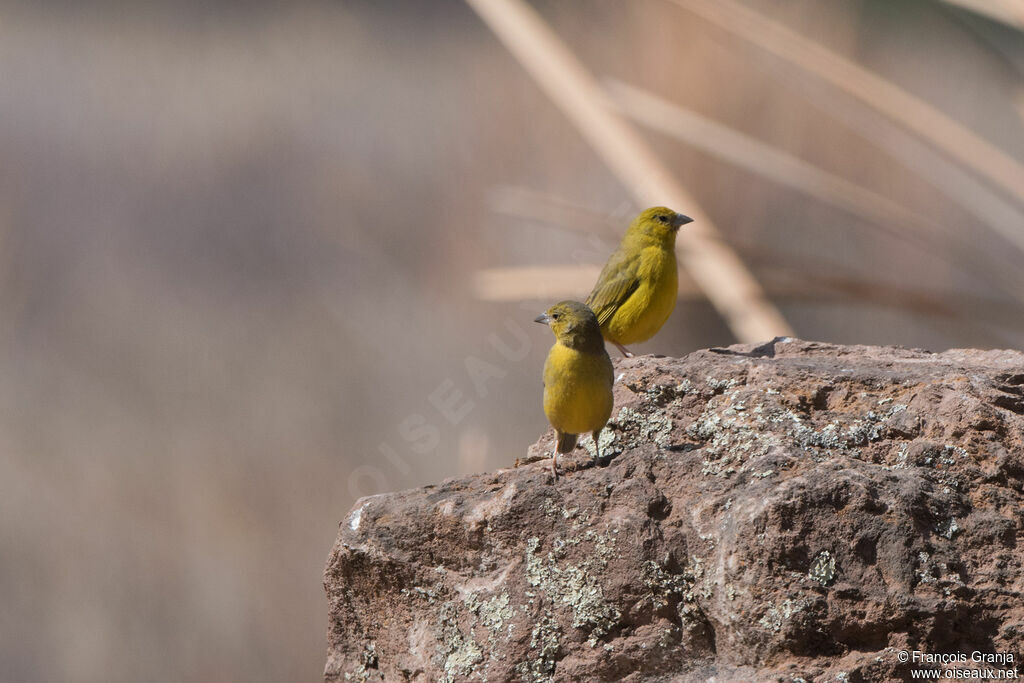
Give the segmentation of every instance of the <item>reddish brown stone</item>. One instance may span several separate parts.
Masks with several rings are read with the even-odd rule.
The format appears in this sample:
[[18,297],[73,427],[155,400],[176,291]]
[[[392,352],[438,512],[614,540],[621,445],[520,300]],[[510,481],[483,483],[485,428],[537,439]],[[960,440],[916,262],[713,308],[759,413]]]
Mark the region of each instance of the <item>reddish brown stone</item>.
[[[1012,653],[1019,668],[1024,647],[1024,353],[958,350],[943,353],[779,340],[763,346],[698,352],[681,359],[644,357],[617,362],[616,405],[602,450],[611,458],[595,464],[583,449],[564,459],[568,473],[556,483],[536,464],[360,500],[342,526],[325,573],[330,622],[327,680],[480,680],[693,681],[892,680],[907,679],[909,665],[898,662],[898,651]],[[552,443],[549,431],[530,452],[541,454]]]

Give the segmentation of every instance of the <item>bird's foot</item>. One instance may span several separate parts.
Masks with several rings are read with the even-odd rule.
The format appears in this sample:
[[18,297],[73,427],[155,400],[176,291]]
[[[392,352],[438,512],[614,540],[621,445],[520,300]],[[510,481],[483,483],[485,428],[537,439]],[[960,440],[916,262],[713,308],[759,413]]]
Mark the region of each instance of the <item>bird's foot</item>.
[[634,357],[634,354],[627,349],[627,348],[620,344],[616,342],[612,342],[617,349],[622,353],[624,357],[629,358]]

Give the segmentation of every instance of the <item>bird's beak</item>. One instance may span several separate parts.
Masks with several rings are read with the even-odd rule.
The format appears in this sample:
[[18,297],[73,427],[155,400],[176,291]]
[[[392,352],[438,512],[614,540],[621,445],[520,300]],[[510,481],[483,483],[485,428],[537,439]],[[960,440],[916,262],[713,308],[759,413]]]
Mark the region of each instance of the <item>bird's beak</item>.
[[672,226],[677,229],[689,223],[693,222],[693,219],[687,216],[680,213],[676,213],[674,218],[672,222]]
[[551,320],[550,316],[546,313],[542,313],[541,315],[537,316],[534,320],[534,322],[545,324],[550,324]]

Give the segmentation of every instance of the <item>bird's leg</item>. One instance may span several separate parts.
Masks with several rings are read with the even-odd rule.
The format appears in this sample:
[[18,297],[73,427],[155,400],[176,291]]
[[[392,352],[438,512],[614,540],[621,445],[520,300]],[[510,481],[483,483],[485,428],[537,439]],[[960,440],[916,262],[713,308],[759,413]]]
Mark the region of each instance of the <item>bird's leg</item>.
[[634,354],[627,349],[627,348],[620,344],[616,342],[612,342],[617,349],[622,353],[624,357],[629,358],[634,357]]
[[592,435],[594,442],[596,456],[595,460],[600,462],[601,458],[599,440],[601,429],[593,432]]
[[[554,480],[557,482],[558,478],[557,467],[557,463],[558,449],[560,433],[556,429],[555,438],[551,446],[552,457],[551,462],[551,469]],[[547,469],[545,466],[541,469]]]

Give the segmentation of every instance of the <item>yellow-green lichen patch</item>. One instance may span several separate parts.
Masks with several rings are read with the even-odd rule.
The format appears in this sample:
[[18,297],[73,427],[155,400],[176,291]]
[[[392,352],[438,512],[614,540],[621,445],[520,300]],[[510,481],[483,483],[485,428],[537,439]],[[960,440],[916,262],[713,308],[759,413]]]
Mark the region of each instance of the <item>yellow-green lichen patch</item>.
[[[703,565],[694,557],[691,564],[681,572],[675,573],[667,571],[656,562],[649,560],[641,566],[641,578],[649,592],[644,598],[651,602],[653,609],[658,610],[675,601],[679,625],[664,633],[660,642],[664,646],[676,638],[687,644],[692,644],[706,637],[707,627],[707,620],[703,612],[696,602],[696,586],[699,579],[704,576]],[[705,597],[711,596],[705,592]]]
[[787,598],[779,605],[770,605],[758,622],[761,626],[770,631],[777,633],[781,630],[783,626],[791,617],[805,609],[810,604],[807,600],[802,598],[797,600],[792,600]]
[[835,419],[820,429],[816,429],[791,410],[780,410],[771,414],[768,420],[782,426],[794,445],[821,458],[829,457],[838,452],[856,457],[860,456],[860,447],[881,439],[884,431],[884,423],[898,414],[906,410],[907,406],[902,404],[892,404],[887,411],[880,412],[870,411],[858,417],[843,416],[844,420]]
[[766,454],[774,447],[779,445],[779,438],[768,429],[768,422],[762,414],[763,406],[758,406],[752,411],[748,411],[746,401],[736,401],[739,389],[711,398],[699,417],[687,427],[687,433],[704,443],[703,450],[705,457],[702,473],[717,476],[728,476],[736,472],[745,470],[747,461]]
[[464,598],[464,603],[469,611],[474,615],[473,630],[479,624],[487,630],[487,647],[491,657],[504,658],[497,646],[502,639],[509,637],[513,634],[515,626],[512,620],[514,615],[513,609],[510,605],[510,599],[507,593],[503,592],[486,600],[479,600],[475,594],[471,593]]
[[[668,447],[671,442],[672,420],[666,415],[665,411],[660,409],[644,412],[636,410],[628,406],[624,406],[619,411],[613,421],[609,423],[609,427],[619,433],[623,442],[630,446],[637,441],[644,444],[652,442],[662,448]],[[639,439],[631,441],[626,435],[632,433],[637,434]]]
[[[470,608],[479,616],[481,624],[493,633],[501,631],[504,625],[512,619],[513,611],[509,604],[509,594],[503,593],[480,603],[477,609]],[[513,623],[508,623],[508,634],[510,635],[514,627]]]
[[673,596],[681,600],[692,599],[691,591],[695,582],[695,578],[692,573],[670,573],[653,560],[648,560],[641,565],[641,578],[649,592],[643,598],[650,601],[655,610],[661,609],[672,601]]
[[595,447],[595,443],[592,437],[581,439],[580,444],[588,453],[594,459],[598,458],[598,449],[602,458],[609,458],[618,455],[622,452],[622,448],[618,441],[617,434],[612,429],[606,428],[601,431],[597,443],[599,448]]
[[838,574],[835,557],[828,551],[824,550],[817,554],[812,562],[808,572],[809,577],[824,586],[831,585],[835,580]]
[[[777,447],[796,448],[820,460],[839,454],[860,457],[862,447],[881,440],[886,433],[888,424],[907,409],[906,404],[884,403],[885,409],[868,411],[862,414],[835,414],[827,424],[815,423],[814,414],[792,409],[800,399],[767,390],[758,391],[742,386],[734,388],[720,384],[722,391],[708,400],[702,412],[687,428],[688,435],[703,442],[704,464],[702,474],[726,477],[738,472],[747,471],[747,463],[753,459],[766,455]],[[762,471],[754,474],[762,478],[776,472]]]
[[528,661],[520,662],[515,668],[521,680],[527,683],[544,683],[552,681],[560,648],[559,639],[561,635],[561,628],[550,612],[546,610],[531,632],[530,653],[536,652],[536,656],[532,656]]
[[557,539],[552,544],[554,549],[545,555],[539,552],[540,538],[534,537],[527,541],[526,574],[528,583],[541,590],[553,604],[567,606],[572,612],[572,627],[586,630],[589,635],[588,643],[594,647],[600,638],[609,633],[619,622],[622,614],[615,606],[605,601],[603,589],[598,579],[607,565],[607,558],[614,545],[614,538],[593,534],[595,552],[578,565],[562,561],[566,554],[566,548],[579,543],[581,539],[575,538],[564,541]]
[[919,568],[915,569],[915,575],[917,579],[917,585],[935,584],[935,588],[940,589],[947,597],[964,588],[965,584],[957,571],[944,562],[935,562],[927,552],[922,551],[918,553]]
[[652,402],[659,405],[665,405],[671,402],[677,401],[681,398],[694,390],[693,382],[685,378],[681,381],[673,385],[653,383],[646,386],[639,382],[627,383],[626,386],[635,393],[639,394],[643,394]]
[[961,529],[954,518],[952,518],[939,522],[935,528],[935,533],[945,538],[950,540],[959,533]]
[[704,381],[706,386],[714,392],[719,393],[723,392],[738,385],[740,382],[736,379],[719,380],[710,376],[706,376]]
[[572,524],[572,529],[576,530],[589,524],[590,520],[590,515],[587,510],[576,507],[559,507],[551,497],[545,497],[541,504],[541,508],[546,516],[556,520],[560,519],[571,520]]
[[433,604],[438,600],[440,595],[445,589],[443,583],[439,581],[430,587],[415,586],[409,590],[404,588],[400,590],[400,594],[407,597],[418,597],[427,600],[428,604]]
[[445,673],[443,680],[447,683],[464,678],[472,672],[475,665],[483,660],[483,651],[470,635],[463,634],[458,625],[458,610],[456,605],[452,600],[442,604],[439,616],[441,643],[438,654],[443,660],[442,667]]
[[378,657],[376,651],[376,645],[374,641],[370,641],[363,649],[360,655],[360,665],[352,672],[347,672],[343,675],[345,680],[368,681],[374,678],[380,680],[384,677],[376,670],[378,666]]

